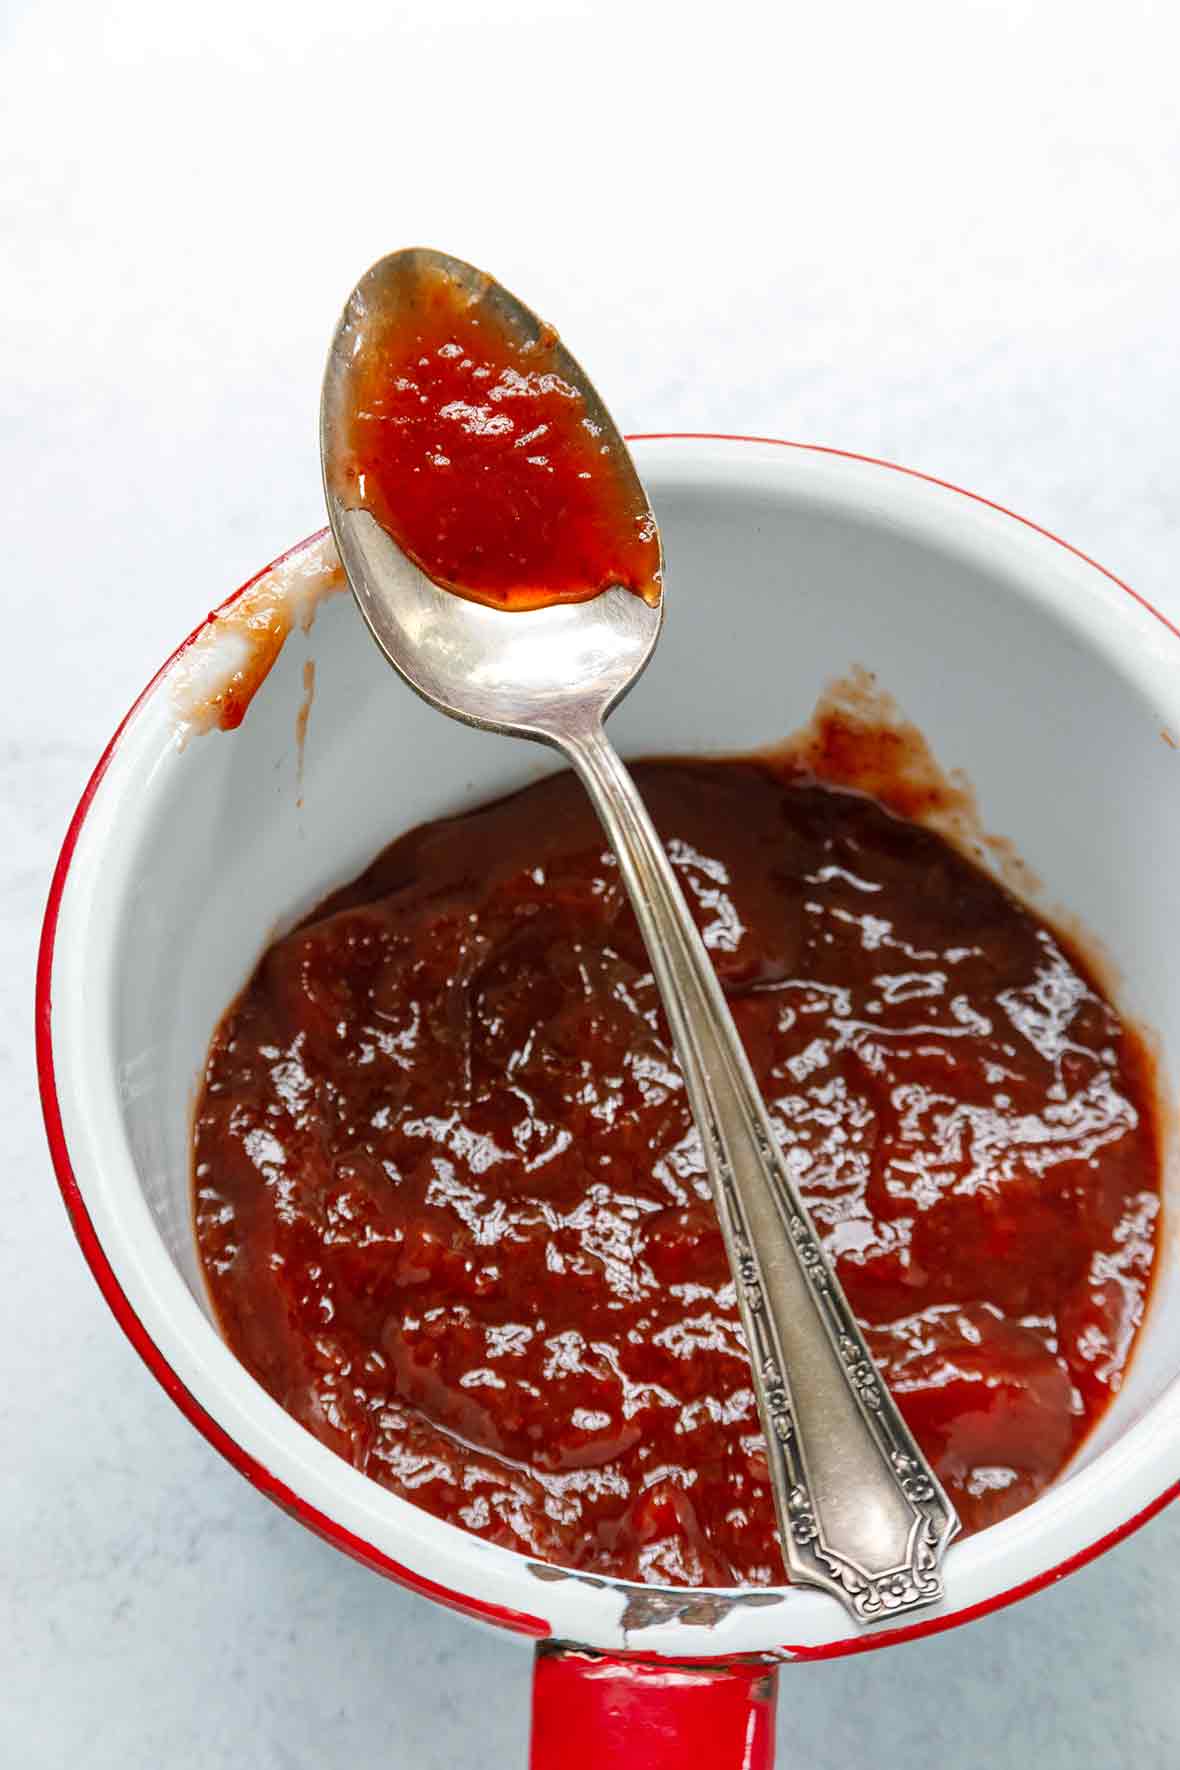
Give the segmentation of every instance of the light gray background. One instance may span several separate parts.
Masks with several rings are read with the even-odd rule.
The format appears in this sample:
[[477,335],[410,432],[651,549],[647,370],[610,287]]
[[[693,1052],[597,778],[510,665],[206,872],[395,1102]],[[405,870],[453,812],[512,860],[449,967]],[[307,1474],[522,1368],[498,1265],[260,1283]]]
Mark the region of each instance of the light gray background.
[[[0,1177],[0,1761],[16,1770],[317,1770],[524,1764],[529,1653],[381,1583],[283,1518],[214,1455],[150,1380],[108,1315],[71,1239],[44,1148],[30,1059],[33,947],[53,857],[89,768],[123,710],[174,643],[240,579],[321,521],[314,424],[320,364],[339,303],[367,262],[397,244],[430,242],[487,264],[559,324],[627,429],[732,429],[819,441],[893,458],[973,487],[1063,533],[1178,617],[1180,321],[1176,8],[1137,0],[912,0],[705,6],[628,0],[401,0],[5,3],[0,5],[0,303],[3,309],[4,646],[0,648]],[[852,1765],[1144,1770],[1180,1755],[1180,1511],[1023,1607],[912,1648],[783,1674],[782,1763],[832,1770]]]

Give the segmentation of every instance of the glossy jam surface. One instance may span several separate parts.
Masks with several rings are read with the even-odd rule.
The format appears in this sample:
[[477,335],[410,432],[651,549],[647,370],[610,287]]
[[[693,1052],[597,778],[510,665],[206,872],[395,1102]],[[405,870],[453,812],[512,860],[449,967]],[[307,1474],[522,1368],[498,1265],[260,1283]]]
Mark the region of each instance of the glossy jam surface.
[[[682,1085],[636,926],[583,792],[563,775],[489,807],[410,832],[268,954],[214,1038],[196,1128],[196,1222],[205,1269],[228,1342],[275,1398],[355,1467],[436,1515],[549,1562],[655,1582],[721,1585],[782,1580],[765,1461],[732,1286]],[[940,838],[863,797],[752,762],[651,763],[635,770],[722,979],[781,1141],[883,1370],[970,1530],[1025,1505],[1061,1468],[1118,1386],[1151,1281],[1160,1168],[1145,1054],[1061,940]]]
[[659,545],[650,509],[632,474],[620,472],[602,427],[573,383],[554,333],[523,344],[488,302],[436,269],[413,277],[383,330],[370,320],[366,348],[351,371],[347,466],[336,489],[345,502],[368,510],[433,581],[476,600],[517,610],[586,599],[618,584],[654,603],[659,599]]

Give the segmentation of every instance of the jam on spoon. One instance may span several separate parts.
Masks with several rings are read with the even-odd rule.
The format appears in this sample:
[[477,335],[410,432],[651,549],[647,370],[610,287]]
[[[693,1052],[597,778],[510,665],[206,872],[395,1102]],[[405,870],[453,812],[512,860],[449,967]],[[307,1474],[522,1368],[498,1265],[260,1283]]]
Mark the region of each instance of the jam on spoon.
[[597,401],[587,396],[582,376],[550,327],[524,336],[505,321],[491,280],[460,279],[437,254],[400,254],[398,298],[370,317],[351,368],[351,408],[336,470],[335,489],[343,504],[368,510],[433,582],[471,599],[518,611],[590,598],[615,585],[626,587],[654,605],[660,595],[660,551],[654,520],[637,479],[619,474]]

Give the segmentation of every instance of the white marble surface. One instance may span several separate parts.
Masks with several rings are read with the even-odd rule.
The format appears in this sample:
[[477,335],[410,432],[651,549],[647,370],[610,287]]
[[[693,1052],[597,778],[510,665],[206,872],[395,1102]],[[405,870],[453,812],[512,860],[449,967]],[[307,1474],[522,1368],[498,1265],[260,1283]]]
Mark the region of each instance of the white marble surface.
[[[3,313],[4,646],[0,652],[0,1068],[6,1205],[1,1218],[0,1761],[16,1770],[280,1770],[524,1763],[528,1650],[449,1616],[358,1569],[268,1506],[197,1437],[150,1379],[110,1318],[74,1246],[51,1176],[35,1098],[29,1025],[35,938],[53,857],[91,763],[136,690],[193,621],[257,565],[321,522],[313,432],[318,376],[333,316],[355,274],[390,245],[425,240],[487,263],[560,324],[627,428],[735,429],[816,440],[898,459],[976,488],[1061,532],[1180,617],[1178,29],[1174,7],[1145,0],[902,0],[700,7],[643,0],[353,1],[340,10],[299,0],[206,0],[200,7],[13,0],[0,12],[0,309]],[[783,1674],[783,1763],[833,1770],[860,1763],[1086,1770],[1171,1763],[1180,1751],[1180,1512],[1172,1512],[1071,1581],[1011,1611],[909,1649]]]

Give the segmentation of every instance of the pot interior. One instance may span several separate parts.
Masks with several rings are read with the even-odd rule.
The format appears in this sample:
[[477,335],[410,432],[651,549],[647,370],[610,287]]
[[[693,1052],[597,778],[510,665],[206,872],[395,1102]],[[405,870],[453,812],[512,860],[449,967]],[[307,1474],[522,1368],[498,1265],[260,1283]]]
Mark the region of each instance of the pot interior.
[[[668,612],[658,656],[611,724],[623,754],[735,752],[776,742],[803,723],[828,681],[863,665],[923,732],[945,769],[962,769],[975,789],[985,828],[1007,839],[1044,884],[1037,906],[1065,910],[1101,944],[1119,1003],[1157,1038],[1163,1091],[1171,1096],[1180,1041],[1180,961],[1175,931],[1180,822],[1175,810],[1180,771],[1180,641],[1130,597],[1052,540],[972,499],[870,464],[759,444],[648,442],[635,450],[664,533]],[[414,697],[381,659],[346,594],[326,601],[309,636],[295,630],[239,730],[175,741],[166,681],[133,721],[86,840],[108,844],[88,888],[91,940],[71,962],[72,985],[104,1005],[104,1068],[92,1085],[110,1090],[155,1232],[198,1305],[208,1313],[191,1232],[189,1122],[210,1032],[269,941],[408,826],[515,787],[558,765],[547,751],[449,723]],[[1177,1174],[1170,1162],[1163,1268],[1126,1385],[1074,1468],[1111,1446],[1158,1399],[1180,1368],[1180,1306],[1173,1253]],[[315,659],[315,689],[300,776],[296,729],[305,659]]]

